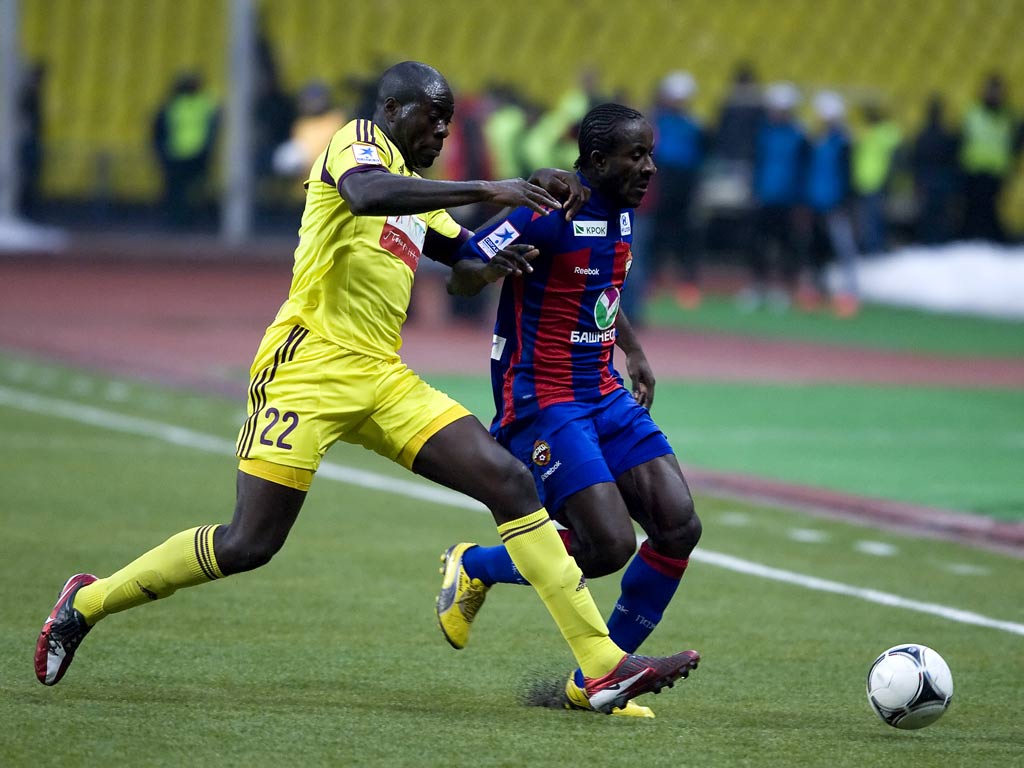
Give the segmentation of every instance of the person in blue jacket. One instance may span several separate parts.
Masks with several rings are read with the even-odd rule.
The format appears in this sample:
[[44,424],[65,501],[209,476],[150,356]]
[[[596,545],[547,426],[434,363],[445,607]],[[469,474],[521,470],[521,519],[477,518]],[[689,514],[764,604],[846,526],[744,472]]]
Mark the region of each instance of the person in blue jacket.
[[[849,210],[851,195],[851,142],[845,124],[846,105],[842,97],[834,91],[821,91],[814,98],[814,110],[819,121],[819,128],[810,140],[803,190],[809,217],[801,234],[802,262],[809,272],[809,282],[798,295],[798,303],[805,309],[816,308],[825,298],[830,298],[834,313],[845,318],[857,314],[859,307],[856,267],[857,250]],[[826,283],[826,268],[834,260],[839,268],[838,286],[833,291]]]
[[753,190],[756,207],[753,219],[754,230],[748,254],[750,285],[736,297],[740,310],[751,311],[766,306],[775,311],[786,311],[796,290],[800,266],[796,251],[796,214],[802,195],[802,187],[809,146],[805,131],[794,115],[800,100],[799,90],[791,83],[781,82],[770,85],[765,93],[766,116],[756,133],[753,178]]

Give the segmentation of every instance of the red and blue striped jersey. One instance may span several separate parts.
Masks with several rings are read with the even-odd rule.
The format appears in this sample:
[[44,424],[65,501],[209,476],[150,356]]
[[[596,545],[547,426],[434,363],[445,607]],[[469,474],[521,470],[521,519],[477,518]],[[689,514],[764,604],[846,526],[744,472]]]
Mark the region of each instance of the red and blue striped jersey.
[[542,216],[525,207],[514,210],[507,218],[482,230],[464,244],[458,256],[486,261],[510,244],[530,244],[541,253],[532,263],[534,272],[505,279],[500,296],[491,352],[492,387],[497,412],[492,427],[502,427],[556,403],[597,400],[622,386],[622,379],[612,365],[621,292],[632,261],[633,210],[613,207],[596,191],[571,222],[566,222],[562,211],[554,210]]

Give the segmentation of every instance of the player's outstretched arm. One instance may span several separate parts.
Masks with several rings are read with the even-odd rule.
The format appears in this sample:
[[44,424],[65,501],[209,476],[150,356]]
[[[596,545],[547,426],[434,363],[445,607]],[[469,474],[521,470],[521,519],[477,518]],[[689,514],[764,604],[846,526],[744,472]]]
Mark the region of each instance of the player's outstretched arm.
[[440,209],[482,202],[511,207],[525,206],[538,213],[543,213],[549,209],[561,209],[561,205],[551,194],[541,187],[522,179],[513,179],[498,181],[440,181],[383,172],[353,173],[343,178],[338,190],[355,215],[382,216],[424,213]]
[[649,409],[653,405],[655,385],[655,377],[645,354],[625,313],[620,309],[616,321],[616,328],[617,334],[616,343],[626,356],[626,367],[632,386],[632,393],[639,404]]
[[509,276],[519,276],[534,271],[529,262],[539,255],[539,250],[529,244],[515,244],[501,250],[489,261],[485,263],[474,259],[464,259],[456,262],[453,266],[447,282],[448,294],[462,296],[472,296],[477,294],[487,285]]

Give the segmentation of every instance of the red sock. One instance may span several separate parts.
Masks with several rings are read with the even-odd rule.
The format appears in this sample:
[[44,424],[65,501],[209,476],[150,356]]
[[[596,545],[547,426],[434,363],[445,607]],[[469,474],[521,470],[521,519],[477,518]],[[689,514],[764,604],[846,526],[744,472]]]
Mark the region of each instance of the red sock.
[[641,545],[638,554],[649,566],[663,575],[675,579],[680,579],[688,566],[688,559],[675,559],[656,552],[650,545],[649,540],[645,540]]
[[571,555],[572,554],[571,547],[571,531],[568,529],[558,529],[558,533],[563,542],[567,552]]

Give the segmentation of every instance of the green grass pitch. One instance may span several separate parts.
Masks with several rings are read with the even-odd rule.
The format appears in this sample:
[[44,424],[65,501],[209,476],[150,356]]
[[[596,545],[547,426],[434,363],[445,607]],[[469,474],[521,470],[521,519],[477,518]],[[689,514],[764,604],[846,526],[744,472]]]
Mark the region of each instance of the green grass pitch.
[[[677,599],[644,650],[660,654],[694,646],[705,656],[700,669],[669,692],[640,699],[658,712],[651,722],[523,707],[522,695],[533,681],[560,678],[572,667],[570,655],[531,589],[498,586],[489,596],[466,651],[450,650],[433,622],[438,555],[453,540],[497,541],[489,516],[466,509],[319,479],[284,551],[266,568],[112,617],[90,634],[66,679],[52,690],[36,683],[30,663],[35,637],[65,577],[82,569],[106,574],[179,529],[227,519],[233,500],[234,460],[222,447],[233,442],[242,404],[50,367],[23,364],[0,382],[0,464],[4,469],[0,577],[0,765],[110,765],[553,766],[1010,766],[1024,762],[1019,716],[1024,676],[1024,562],[950,543],[887,533],[774,509],[698,497],[706,534]],[[870,661],[886,647],[911,640],[937,649],[952,667],[957,692],[950,710],[940,722],[919,732],[900,732],[881,724],[865,702],[864,681]],[[755,564],[848,586],[856,594],[838,594],[723,567],[724,562]],[[362,450],[339,445],[329,454],[329,462],[408,480],[411,476]],[[609,610],[618,590],[613,576],[591,583],[598,604]],[[1005,622],[1002,628],[957,622],[942,607]],[[864,589],[901,597],[917,609],[864,600]],[[162,425],[179,425],[190,432],[152,432]],[[189,445],[195,435],[211,437],[202,447]]]

